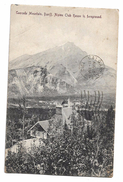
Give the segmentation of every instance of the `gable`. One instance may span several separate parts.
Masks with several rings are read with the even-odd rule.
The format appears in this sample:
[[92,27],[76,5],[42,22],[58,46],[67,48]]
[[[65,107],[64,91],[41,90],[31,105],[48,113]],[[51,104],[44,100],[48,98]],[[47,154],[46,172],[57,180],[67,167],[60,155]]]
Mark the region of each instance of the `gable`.
[[49,121],[47,120],[43,120],[45,121],[39,121],[39,123],[43,130],[47,132],[49,127]]
[[38,123],[31,129],[34,131],[42,131],[40,132],[44,131],[44,130],[40,124]]
[[28,131],[28,132],[32,130],[35,131],[46,131],[47,132],[49,125],[49,121],[47,120],[43,120],[45,121],[39,121],[32,126]]

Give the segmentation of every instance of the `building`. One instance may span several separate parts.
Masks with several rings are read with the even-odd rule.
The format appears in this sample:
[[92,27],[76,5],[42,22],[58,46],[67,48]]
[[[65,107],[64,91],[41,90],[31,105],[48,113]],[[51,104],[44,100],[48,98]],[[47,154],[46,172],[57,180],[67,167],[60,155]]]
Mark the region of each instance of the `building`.
[[61,105],[56,105],[56,117],[60,117],[58,118],[62,119],[63,125],[66,123],[68,126],[68,128],[71,122],[72,107],[72,105],[70,101],[70,99],[67,100],[69,101],[63,101]]
[[62,102],[62,104],[60,105],[56,105],[56,114],[49,120],[45,120],[36,122],[27,132],[28,139],[21,141],[18,142],[14,144],[11,148],[7,149],[6,150],[6,156],[8,155],[8,151],[14,152],[17,153],[19,149],[20,146],[22,146],[26,151],[27,152],[31,151],[33,147],[40,147],[45,145],[43,140],[48,138],[49,134],[48,132],[50,120],[52,120],[58,123],[59,123],[60,119],[62,122],[62,126],[58,129],[60,130],[59,133],[62,132],[62,127],[63,129],[64,124],[67,124],[68,128],[70,129],[71,118],[72,110],[71,104],[69,98],[68,101]]
[[8,155],[8,151],[10,151],[16,153],[18,152],[20,147],[22,147],[26,152],[30,152],[33,148],[38,147],[44,146],[45,145],[43,139],[47,139],[48,135],[49,121],[47,120],[43,120],[45,121],[39,121],[28,130],[27,134],[29,138],[25,140],[19,141],[12,146],[11,148],[7,149],[6,150],[6,156]]
[[39,121],[32,126],[27,132],[27,134],[28,134],[32,137],[40,138],[45,139],[47,139],[48,133],[49,124],[49,120],[45,120],[43,121]]

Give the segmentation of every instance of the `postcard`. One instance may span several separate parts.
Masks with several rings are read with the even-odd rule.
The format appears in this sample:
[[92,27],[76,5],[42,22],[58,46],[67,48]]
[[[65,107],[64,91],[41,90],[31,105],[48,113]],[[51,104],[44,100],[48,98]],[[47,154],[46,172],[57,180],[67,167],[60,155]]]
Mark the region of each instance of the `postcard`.
[[113,177],[114,142],[116,91],[117,59],[118,43],[118,33],[119,11],[116,9],[103,9],[68,7],[37,6],[25,5],[11,5],[10,35],[8,79],[7,111],[6,124],[5,173],[16,173],[39,174],[49,175],[72,176],[103,177]]

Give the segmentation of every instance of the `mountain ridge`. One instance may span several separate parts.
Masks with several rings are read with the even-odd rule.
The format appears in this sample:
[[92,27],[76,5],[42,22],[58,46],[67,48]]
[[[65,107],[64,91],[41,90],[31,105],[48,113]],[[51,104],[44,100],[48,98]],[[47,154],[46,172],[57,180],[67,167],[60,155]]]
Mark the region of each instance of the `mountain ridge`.
[[[55,61],[56,63],[58,59],[60,61],[58,62],[63,62],[63,59],[65,59],[69,56],[74,56],[78,54],[79,54],[83,57],[88,54],[84,51],[83,51],[78,47],[73,44],[75,43],[70,43],[70,42],[63,45],[55,47],[56,48],[49,49],[45,51],[40,52],[33,55],[30,55],[26,54],[19,57],[11,61],[10,60],[9,66],[9,70],[12,69],[23,68],[29,66],[43,66],[44,62],[46,64],[53,62],[53,59],[55,59],[54,63]],[[26,63],[24,62],[27,61]]]
[[[68,93],[73,95],[80,93],[80,90],[85,89],[96,90],[101,89],[108,93],[111,92],[115,92],[116,84],[116,71],[112,68],[105,66],[104,72],[100,76],[98,79],[94,78],[87,79],[83,77],[81,68],[80,67],[81,60],[88,54],[84,51],[83,51],[73,43],[69,42],[65,44],[33,55],[24,55],[17,58],[10,62],[9,67],[9,75],[8,94],[10,97],[14,97],[20,94],[23,94],[35,96],[37,95],[39,96],[43,95],[46,96],[50,94],[53,95],[63,95]],[[88,74],[88,70],[85,70],[86,74]],[[45,79],[44,77],[45,74]]]

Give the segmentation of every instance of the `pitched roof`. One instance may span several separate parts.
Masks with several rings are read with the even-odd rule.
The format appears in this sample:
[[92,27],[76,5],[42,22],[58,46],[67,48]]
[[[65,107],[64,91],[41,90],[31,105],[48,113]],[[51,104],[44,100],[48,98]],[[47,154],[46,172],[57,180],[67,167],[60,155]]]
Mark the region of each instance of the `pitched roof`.
[[38,122],[43,129],[47,132],[49,127],[49,120],[45,120],[43,121],[38,121]]
[[47,133],[49,125],[49,120],[42,120],[44,121],[39,121],[32,126],[27,132],[30,132],[28,131],[32,130],[38,123]]

